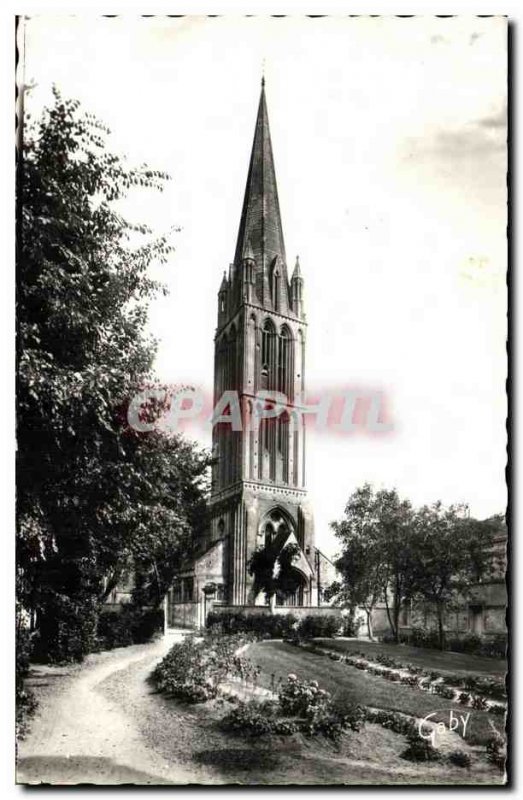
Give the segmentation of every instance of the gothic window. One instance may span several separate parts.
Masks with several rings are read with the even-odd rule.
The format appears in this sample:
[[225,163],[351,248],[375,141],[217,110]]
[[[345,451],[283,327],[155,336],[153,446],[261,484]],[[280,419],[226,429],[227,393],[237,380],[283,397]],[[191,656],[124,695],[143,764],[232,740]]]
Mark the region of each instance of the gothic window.
[[292,341],[289,329],[283,325],[278,341],[278,390],[284,393],[290,399],[291,380],[290,380],[292,368],[291,361],[292,345]]
[[273,272],[272,289],[273,302],[275,311],[280,312],[281,283],[281,276],[280,271],[278,267],[276,267]]
[[271,381],[273,373],[274,361],[274,348],[275,330],[272,322],[268,319],[264,323],[262,331],[262,344],[261,367],[261,384],[263,389],[267,389],[271,388]]
[[265,527],[265,532],[264,541],[265,547],[266,547],[270,546],[273,540],[274,536],[274,529],[272,524],[268,523]]

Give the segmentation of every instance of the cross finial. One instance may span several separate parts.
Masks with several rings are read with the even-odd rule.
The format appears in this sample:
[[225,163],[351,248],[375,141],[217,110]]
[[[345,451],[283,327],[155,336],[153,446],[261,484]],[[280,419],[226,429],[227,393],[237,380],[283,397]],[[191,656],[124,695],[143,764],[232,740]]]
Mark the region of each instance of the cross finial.
[[263,58],[262,61],[262,70],[261,87],[263,88],[265,85],[265,58]]

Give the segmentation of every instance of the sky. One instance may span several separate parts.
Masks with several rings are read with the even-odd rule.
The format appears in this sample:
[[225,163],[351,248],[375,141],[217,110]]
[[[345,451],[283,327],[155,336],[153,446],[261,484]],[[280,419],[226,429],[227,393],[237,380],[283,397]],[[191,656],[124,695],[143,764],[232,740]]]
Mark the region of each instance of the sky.
[[[47,16],[30,18],[26,31],[25,81],[36,85],[27,95],[26,110],[36,116],[50,99],[52,83],[111,127],[110,146],[134,164],[146,163],[173,176],[163,194],[136,190],[125,204],[125,214],[161,233],[176,225],[175,252],[167,267],[152,271],[168,285],[169,295],[152,303],[149,327],[159,341],[155,372],[162,381],[211,387],[218,290],[223,271],[233,259],[263,70],[288,263],[300,255],[308,323],[307,384],[312,393],[348,384],[383,391],[393,429],[388,435],[310,433],[307,445],[307,483],[315,513],[317,544],[329,554],[337,548],[328,522],[340,517],[350,493],[365,481],[396,489],[417,505],[441,499],[446,503],[467,502],[474,516],[483,517],[505,511],[506,419],[506,23],[503,18],[289,17],[151,18]],[[195,428],[191,435],[210,446],[209,435]]]

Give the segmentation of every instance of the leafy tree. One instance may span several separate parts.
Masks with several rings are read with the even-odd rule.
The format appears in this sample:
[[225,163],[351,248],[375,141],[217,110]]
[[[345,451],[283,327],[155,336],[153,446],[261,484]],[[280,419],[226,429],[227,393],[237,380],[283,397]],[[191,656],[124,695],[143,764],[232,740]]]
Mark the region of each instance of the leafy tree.
[[409,502],[400,498],[396,490],[374,490],[370,484],[366,483],[352,494],[346,506],[344,519],[331,524],[343,548],[336,564],[343,578],[339,585],[331,588],[331,592],[337,596],[337,601],[352,607],[359,605],[366,611],[369,633],[372,638],[372,612],[378,600],[384,600],[391,629],[397,640],[399,631],[399,615],[402,602],[412,592],[413,570],[412,553],[413,511]]
[[326,592],[327,599],[334,599],[335,604],[348,608],[353,612],[360,606],[365,612],[369,638],[373,640],[372,614],[377,602],[384,597],[386,570],[386,561],[378,519],[374,512],[375,497],[368,483],[354,492],[346,506],[344,520],[330,523],[342,548],[341,555],[334,561],[342,579],[333,583]]
[[464,596],[470,595],[481,580],[489,576],[494,568],[492,553],[493,538],[499,527],[499,519],[479,521],[469,517],[466,506],[445,506],[439,501],[430,506],[423,506],[416,514],[416,535],[415,539],[413,587],[415,596],[433,605],[437,616],[439,643],[442,650],[445,646],[444,614],[447,608],[452,607],[459,595]]
[[279,553],[270,543],[265,546],[254,551],[248,563],[249,574],[254,576],[254,585],[253,590],[255,597],[263,591],[272,610],[276,602],[277,597],[284,599],[294,594],[299,588],[301,584],[301,579],[298,572],[293,566],[299,557],[301,550],[295,543],[288,543]]
[[[106,147],[107,129],[89,114],[82,114],[77,101],[64,100],[56,90],[53,105],[25,131],[18,190],[17,305],[17,573],[19,598],[23,607],[31,610],[32,625],[39,629],[43,651],[77,659],[90,648],[100,603],[133,558],[149,573],[155,563],[158,574],[164,567],[163,557],[178,558],[201,504],[202,481],[207,459],[177,437],[167,438],[157,433],[137,434],[124,421],[129,399],[151,378],[155,344],[145,332],[148,302],[163,288],[148,276],[152,262],[166,264],[173,251],[169,234],[154,238],[147,226],[128,223],[118,211],[118,202],[137,188],[147,192],[161,190],[168,176],[145,166],[132,170]],[[159,574],[158,594],[168,577]]]

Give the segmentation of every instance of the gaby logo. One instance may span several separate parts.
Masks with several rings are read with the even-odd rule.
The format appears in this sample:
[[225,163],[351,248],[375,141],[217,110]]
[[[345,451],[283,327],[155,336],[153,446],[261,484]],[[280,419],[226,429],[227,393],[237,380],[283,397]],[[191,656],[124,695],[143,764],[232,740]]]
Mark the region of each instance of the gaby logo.
[[467,727],[470,717],[470,713],[462,714],[455,713],[452,708],[449,713],[449,717],[448,726],[444,721],[432,722],[432,719],[440,712],[432,712],[419,721],[418,726],[418,731],[420,738],[430,741],[433,747],[435,744],[437,735],[443,734],[447,731],[456,731],[465,739]]

